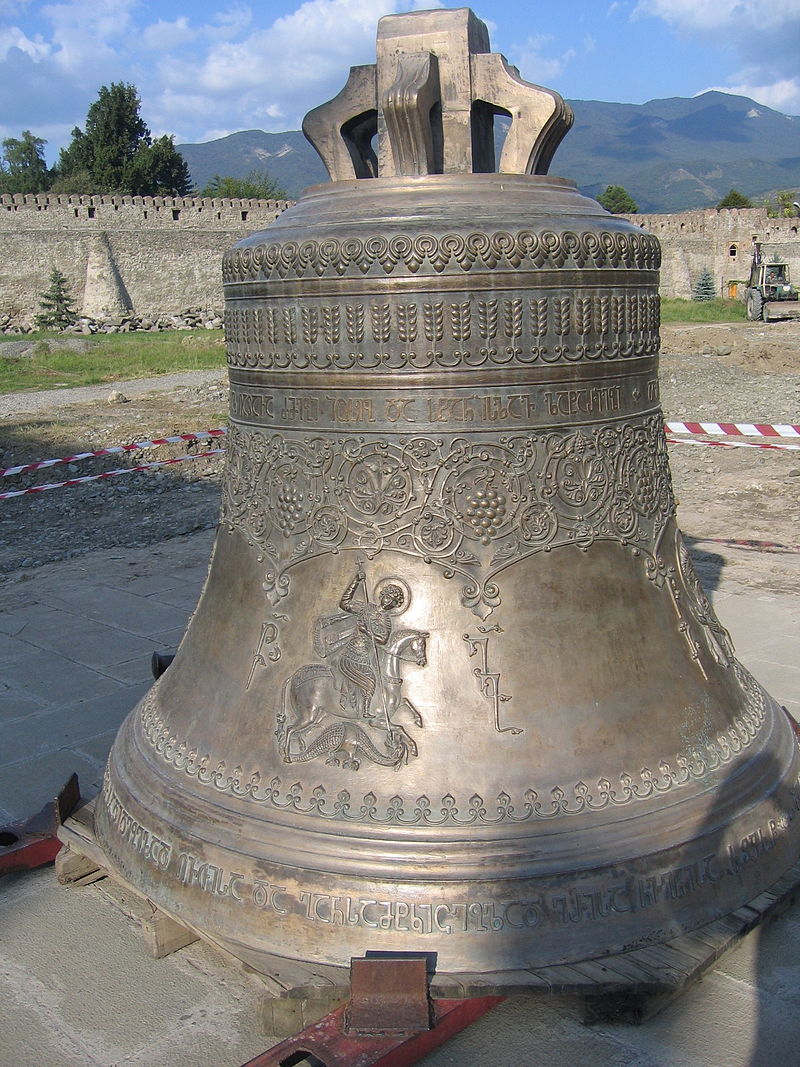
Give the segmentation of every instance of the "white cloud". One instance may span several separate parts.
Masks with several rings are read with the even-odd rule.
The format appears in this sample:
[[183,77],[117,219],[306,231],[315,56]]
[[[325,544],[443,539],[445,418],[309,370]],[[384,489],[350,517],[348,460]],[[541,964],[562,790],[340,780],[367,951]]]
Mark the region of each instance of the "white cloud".
[[737,32],[744,29],[769,30],[797,22],[800,15],[800,3],[796,0],[788,0],[770,5],[760,0],[737,0],[733,4],[702,2],[695,0],[640,0],[633,12],[634,17],[645,16],[657,17],[682,28],[694,30],[733,30]]
[[105,69],[110,61],[116,61],[120,43],[124,46],[127,36],[132,30],[131,9],[135,6],[136,0],[70,0],[72,2],[45,6],[40,13],[52,24],[53,59],[63,71],[93,73],[93,80]]
[[679,33],[692,36],[720,51],[724,49],[739,57],[738,70],[733,70],[727,78],[728,84],[724,91],[750,96],[772,107],[797,112],[799,108],[797,71],[800,52],[800,0],[785,0],[771,5],[760,0],[737,0],[732,4],[701,2],[697,0],[639,0],[633,18],[652,17],[661,19]]
[[34,39],[27,37],[18,27],[14,26],[6,30],[0,43],[0,60],[5,60],[10,49],[16,49],[32,59],[38,61],[49,55],[51,51],[50,45],[37,35]]
[[577,53],[574,49],[569,49],[556,56],[545,54],[554,39],[549,35],[533,35],[520,45],[510,50],[514,63],[519,69],[521,77],[527,81],[537,84],[544,85],[559,77],[567,65],[575,58]]
[[340,91],[352,63],[373,61],[376,19],[398,7],[394,0],[308,0],[292,13],[276,20],[269,28],[256,30],[238,39],[213,43],[203,56],[191,54],[167,57],[159,68],[166,89],[174,95],[207,93],[206,115],[222,118],[233,127],[252,126],[255,115],[263,116],[272,126],[280,119],[297,128],[307,110]]
[[212,19],[212,25],[206,28],[206,32],[218,39],[230,39],[239,34],[244,33],[252,23],[252,11],[248,6],[241,4],[234,4],[222,11],[215,13]]
[[171,23],[161,20],[146,27],[141,34],[141,38],[145,47],[155,51],[168,51],[195,39],[198,31],[191,29],[187,16],[181,16]]
[[10,17],[21,13],[29,6],[30,0],[0,0],[0,17]]
[[712,86],[705,90],[715,89],[722,92],[748,97],[766,106],[791,115],[800,115],[800,77],[781,79],[771,84],[763,85],[745,80],[738,83],[724,86]]

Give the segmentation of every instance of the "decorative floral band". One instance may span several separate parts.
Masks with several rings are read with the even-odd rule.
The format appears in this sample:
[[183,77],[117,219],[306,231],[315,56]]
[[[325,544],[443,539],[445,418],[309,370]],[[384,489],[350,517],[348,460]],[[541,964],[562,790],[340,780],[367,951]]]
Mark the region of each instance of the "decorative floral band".
[[390,275],[399,267],[408,272],[458,273],[473,270],[529,270],[602,268],[655,271],[660,267],[660,246],[657,238],[643,232],[611,231],[558,232],[522,230],[512,234],[507,232],[408,236],[400,234],[389,237],[376,235],[371,237],[280,242],[269,238],[251,246],[237,246],[225,255],[223,262],[223,280],[227,284],[274,277],[338,277],[348,273]]
[[347,822],[431,826],[491,825],[578,815],[611,809],[655,797],[705,777],[749,747],[757,737],[767,717],[767,699],[762,689],[745,668],[735,661],[732,666],[744,696],[745,708],[726,731],[697,748],[655,761],[655,770],[646,766],[633,775],[625,771],[587,782],[581,780],[567,787],[557,785],[545,790],[527,789],[521,797],[513,797],[504,790],[488,801],[476,792],[459,797],[447,793],[434,802],[426,795],[414,797],[393,796],[381,798],[371,791],[358,798],[346,789],[331,791],[321,784],[312,787],[296,782],[288,786],[279,776],[269,776],[256,769],[245,771],[239,762],[218,759],[210,753],[203,754],[187,740],[179,739],[157,711],[157,686],[145,697],[140,707],[140,724],[146,740],[165,762],[219,793],[302,815]]

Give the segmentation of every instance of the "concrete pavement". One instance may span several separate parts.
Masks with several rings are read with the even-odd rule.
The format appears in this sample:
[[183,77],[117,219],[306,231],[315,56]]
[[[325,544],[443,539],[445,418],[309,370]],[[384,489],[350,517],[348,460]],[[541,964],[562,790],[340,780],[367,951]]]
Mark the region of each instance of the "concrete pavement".
[[[147,956],[132,919],[138,906],[109,881],[70,890],[58,886],[51,868],[0,882],[0,1064],[45,1067],[57,1064],[239,1065],[272,1042],[258,1028],[259,983],[228,966],[209,948],[198,943],[157,962]],[[99,784],[103,764],[117,728],[150,683],[149,654],[176,647],[206,574],[212,535],[204,531],[138,550],[106,550],[10,576],[0,587],[0,823],[31,814],[54,795],[72,771],[79,773],[84,794]],[[424,1061],[430,1066],[513,1067],[537,1063],[561,1067],[589,1063],[596,1067],[737,1067],[800,1063],[800,904],[767,928],[752,935],[697,986],[661,1015],[639,1027],[606,1024],[584,1027],[576,1004],[564,1000],[523,997],[510,1000]],[[733,635],[740,658],[783,704],[800,717],[800,605],[792,594],[760,592],[726,582],[723,564],[713,598],[718,613]]]

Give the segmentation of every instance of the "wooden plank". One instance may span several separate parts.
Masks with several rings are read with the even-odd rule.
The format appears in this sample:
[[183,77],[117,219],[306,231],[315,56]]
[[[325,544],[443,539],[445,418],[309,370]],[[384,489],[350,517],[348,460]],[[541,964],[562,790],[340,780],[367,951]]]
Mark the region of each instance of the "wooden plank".
[[682,950],[671,938],[669,941],[649,947],[658,951],[659,955],[663,960],[665,965],[672,967],[677,973],[689,976],[695,971],[699,963],[695,956]]
[[614,969],[614,957],[607,961],[601,960],[590,960],[570,965],[584,977],[587,989],[590,993],[594,990],[600,995],[606,995],[630,989],[631,984],[630,977]]
[[330,1013],[345,1004],[349,996],[340,989],[334,989],[330,993],[312,998],[303,998],[281,996],[277,997],[266,995],[262,998],[260,1008],[260,1020],[263,1031],[281,1040],[287,1039],[311,1026]]
[[694,960],[695,964],[706,965],[710,958],[715,959],[710,946],[696,938],[693,933],[689,933],[673,938],[668,942],[670,946],[679,950]]
[[82,855],[94,861],[97,867],[104,867],[106,863],[106,858],[102,848],[97,844],[92,827],[90,830],[84,823],[70,816],[59,828],[57,835],[62,844],[68,845],[72,852]]
[[68,845],[62,845],[61,849],[57,855],[54,862],[57,878],[60,884],[65,885],[75,883],[88,884],[83,881],[86,877],[102,871],[99,877],[104,877],[106,873],[95,860],[89,858],[80,852],[75,851]]
[[145,943],[151,955],[156,959],[160,959],[199,940],[199,935],[185,926],[159,910],[156,910],[152,917],[142,922],[141,927]]
[[664,986],[672,988],[677,984],[683,983],[686,978],[686,971],[674,962],[667,954],[662,951],[663,946],[659,945],[641,947],[628,953],[628,957],[651,969],[656,978],[661,978]]
[[670,988],[670,983],[665,982],[663,974],[655,973],[651,967],[645,966],[641,960],[631,959],[629,954],[620,954],[603,961],[607,967],[611,968],[625,980],[628,989],[633,990],[649,995],[658,995]]
[[564,964],[562,965],[553,965],[537,969],[536,973],[547,982],[552,993],[557,994],[583,992],[591,985],[583,974],[570,965]]

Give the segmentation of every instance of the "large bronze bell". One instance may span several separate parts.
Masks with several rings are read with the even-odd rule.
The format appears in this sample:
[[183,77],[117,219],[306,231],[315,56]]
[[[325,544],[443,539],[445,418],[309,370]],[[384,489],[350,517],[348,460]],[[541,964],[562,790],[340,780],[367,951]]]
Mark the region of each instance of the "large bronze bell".
[[[546,169],[573,116],[559,95],[526,83],[489,45],[486,27],[465,9],[390,16],[379,22],[376,66],[354,67],[341,94],[306,117],[306,129],[331,171],[332,184],[312,188],[268,229],[241,242],[224,258],[232,418],[221,524],[204,593],[174,662],[120,729],[96,812],[96,832],[112,867],[149,898],[256,968],[269,971],[271,955],[341,964],[369,950],[436,951],[440,971],[485,972],[596,958],[686,932],[738,908],[777,880],[800,855],[799,753],[785,714],[740,664],[695,575],[675,520],[657,380],[659,245],[654,238],[604,210]],[[493,125],[498,115],[511,121],[496,167]]]

